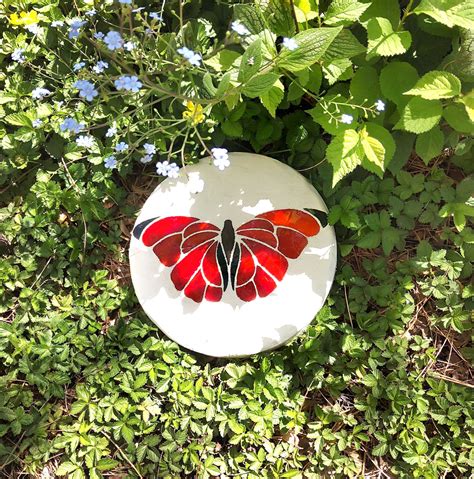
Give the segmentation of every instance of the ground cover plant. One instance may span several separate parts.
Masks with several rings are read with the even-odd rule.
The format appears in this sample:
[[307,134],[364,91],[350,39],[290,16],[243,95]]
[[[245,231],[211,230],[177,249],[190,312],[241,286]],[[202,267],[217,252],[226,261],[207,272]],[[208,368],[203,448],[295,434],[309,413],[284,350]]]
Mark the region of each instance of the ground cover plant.
[[[472,333],[473,189],[472,139],[474,110],[473,6],[472,0],[270,0],[245,3],[201,1],[116,1],[3,0],[0,10],[0,477],[138,478],[213,477],[260,478],[388,477],[469,478],[474,467]],[[215,360],[186,351],[164,337],[142,312],[131,287],[126,254],[134,218],[146,198],[164,176],[175,176],[180,168],[210,153],[216,168],[228,167],[227,151],[255,151],[277,158],[305,174],[325,198],[337,233],[340,255],[335,282],[326,305],[303,334],[281,349],[242,360]]]

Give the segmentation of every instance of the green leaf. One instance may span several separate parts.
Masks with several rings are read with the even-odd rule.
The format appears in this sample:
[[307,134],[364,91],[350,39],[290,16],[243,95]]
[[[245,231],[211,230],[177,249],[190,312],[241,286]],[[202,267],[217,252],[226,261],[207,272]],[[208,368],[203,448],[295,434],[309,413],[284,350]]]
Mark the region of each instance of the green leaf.
[[252,4],[241,4],[234,6],[235,18],[241,21],[252,34],[256,34],[262,32],[266,27],[266,20],[261,9],[258,5]]
[[241,123],[237,121],[238,122],[234,122],[229,120],[226,120],[221,123],[221,128],[224,133],[225,134],[231,137],[241,137],[243,133],[243,128]]
[[248,81],[244,86],[242,90],[243,94],[251,98],[254,98],[263,94],[269,90],[275,84],[279,77],[279,75],[275,73],[267,73],[255,76]]
[[376,68],[369,66],[365,66],[359,68],[354,75],[350,84],[350,91],[355,101],[360,102],[366,101],[371,104],[372,104],[382,96],[379,85],[379,78]]
[[465,107],[459,104],[453,104],[444,108],[443,112],[443,116],[451,127],[458,132],[462,133],[473,134],[474,132],[474,123],[470,119]]
[[295,50],[290,50],[284,47],[277,58],[277,66],[293,72],[298,71],[310,66],[320,59],[340,32],[343,27],[323,27],[321,28],[308,29],[302,32],[293,37],[298,46]]
[[[286,0],[268,0],[265,4],[266,8],[263,12],[265,17],[266,17],[271,31],[276,35],[288,37],[293,36],[296,30],[292,12],[292,4]],[[260,7],[264,5],[264,2],[259,2]]]
[[418,75],[417,71],[413,66],[406,62],[393,61],[383,68],[380,74],[380,84],[381,90],[384,96],[398,105],[405,104],[409,100],[404,96],[404,93],[414,86],[418,79]]
[[422,133],[428,131],[438,123],[441,117],[442,111],[442,106],[440,100],[426,100],[422,98],[416,97],[408,102],[404,109],[400,120],[395,126],[396,129],[401,129],[415,133]]
[[259,71],[262,60],[262,44],[260,39],[259,39],[249,45],[242,56],[239,70],[238,79],[239,82],[244,83],[255,75]]
[[265,92],[260,95],[260,99],[262,103],[268,111],[273,118],[275,118],[276,110],[279,105],[283,99],[284,95],[284,87],[281,81],[277,80],[268,91]]
[[134,436],[134,432],[131,428],[124,424],[123,424],[121,428],[121,432],[123,439],[128,442],[126,443],[131,443],[133,440]]
[[334,171],[333,178],[333,187],[345,176],[354,170],[361,163],[364,153],[360,144],[360,139],[359,134],[356,130],[348,129],[333,138],[326,151],[326,156]]
[[385,150],[384,163],[384,168],[386,168],[394,156],[396,149],[396,145],[393,137],[391,133],[385,128],[375,123],[369,122],[365,124],[365,127],[370,136],[378,140],[383,146]]
[[78,469],[77,465],[70,462],[65,462],[61,464],[60,464],[58,468],[56,469],[55,474],[59,476],[64,476]]
[[133,386],[134,389],[138,389],[145,385],[147,383],[148,377],[146,373],[142,373],[138,375],[135,380]]
[[439,71],[431,71],[418,80],[414,87],[405,93],[405,95],[415,95],[427,99],[435,99],[450,98],[459,95],[461,91],[461,81],[454,75],[452,73]]
[[375,55],[386,56],[392,56],[405,53],[411,45],[411,34],[407,31],[394,31],[391,23],[388,19],[380,17],[370,19],[367,25],[368,41],[368,57],[371,57]]
[[370,5],[366,3],[361,3],[356,0],[333,0],[329,6],[325,14],[324,23],[328,25],[346,25],[351,23],[358,19]]
[[322,69],[325,77],[330,85],[333,85],[338,79],[343,80],[349,78],[352,74],[352,63],[349,59],[345,58],[334,60],[330,63],[322,66]]
[[373,447],[371,453],[375,456],[382,456],[386,454],[388,450],[388,446],[386,443],[382,442]]
[[365,154],[365,157],[362,161],[362,166],[372,172],[376,173],[379,177],[383,177],[384,167],[385,148],[380,141],[370,136],[364,128],[360,133],[361,144]]
[[336,59],[348,59],[358,55],[366,51],[366,49],[349,30],[343,28],[327,49],[320,59],[322,63],[330,62]]
[[32,127],[32,121],[29,116],[25,113],[19,112],[20,113],[15,113],[7,115],[4,117],[4,121],[9,124],[11,125],[22,126]]
[[119,462],[113,459],[109,458],[103,458],[98,461],[97,466],[96,466],[98,470],[103,471],[112,469],[118,466]]
[[414,13],[418,14],[422,13],[431,17],[437,21],[451,28],[458,26],[467,29],[474,29],[474,4],[473,0],[421,0],[420,4],[414,9]]
[[391,23],[394,29],[397,28],[400,20],[400,7],[399,0],[372,0],[369,3],[369,7],[363,14],[359,20],[361,24],[362,24],[366,27],[369,20],[376,17],[382,17],[388,19]]
[[442,132],[439,128],[434,128],[429,131],[424,133],[423,133],[417,137],[415,147],[416,152],[418,156],[422,158],[425,164],[428,164],[431,159],[437,156],[441,153],[444,142],[444,136]]

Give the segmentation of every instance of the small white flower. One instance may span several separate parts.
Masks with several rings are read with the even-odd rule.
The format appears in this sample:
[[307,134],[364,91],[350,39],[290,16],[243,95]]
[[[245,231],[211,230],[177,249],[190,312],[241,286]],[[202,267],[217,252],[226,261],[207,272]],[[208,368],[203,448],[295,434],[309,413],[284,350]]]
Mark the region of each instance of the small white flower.
[[179,54],[180,54],[192,65],[196,66],[200,66],[200,61],[201,63],[202,58],[200,54],[194,52],[186,47],[182,47],[177,50]]
[[179,175],[179,168],[177,164],[175,163],[171,163],[168,168],[168,172],[167,173],[169,178],[177,178]]
[[124,45],[124,49],[130,52],[134,50],[135,48],[135,43],[134,43],[131,41],[127,41]]
[[76,140],[77,145],[86,148],[90,149],[89,148],[93,147],[94,143],[94,137],[90,135],[80,135]]
[[169,163],[168,161],[164,161],[162,162],[157,162],[156,167],[157,174],[164,176],[167,176],[169,167]]
[[85,12],[85,15],[91,17],[96,15],[97,11],[93,8]]
[[33,128],[37,128],[41,126],[43,122],[42,121],[41,119],[36,119],[34,120],[33,120],[32,124]]
[[62,27],[64,25],[64,21],[58,20],[54,20],[56,21],[51,22],[51,26],[56,28],[58,27]]
[[114,136],[117,132],[117,129],[115,125],[113,126],[108,128],[108,129],[105,135],[106,137],[110,137]]
[[107,67],[108,69],[109,64],[105,61],[100,60],[97,63],[92,69],[95,73],[99,74],[104,72]]
[[79,62],[73,65],[73,71],[76,72],[80,70],[85,66],[85,62]]
[[160,13],[156,12],[152,12],[149,14],[150,18],[151,18],[158,21],[162,21],[162,17]]
[[115,156],[111,155],[111,156],[106,157],[104,161],[104,166],[109,169],[112,169],[116,167],[117,163]]
[[351,115],[346,114],[342,114],[340,118],[340,122],[346,124],[351,124],[353,120],[353,116]]
[[115,151],[118,152],[122,152],[126,151],[129,147],[127,143],[123,142],[119,142],[115,147]]
[[244,36],[246,35],[250,35],[250,31],[239,21],[237,20],[231,23],[231,29],[239,35]]
[[50,95],[51,93],[51,91],[45,88],[37,87],[32,92],[32,97],[35,99],[41,100],[45,97]]
[[32,25],[28,25],[25,27],[27,30],[35,35],[41,33],[42,29],[38,24],[30,24]]
[[298,48],[298,45],[296,41],[292,38],[285,37],[282,42],[284,47],[291,51],[292,51]]
[[380,99],[378,99],[375,103],[375,107],[377,111],[381,112],[385,110],[385,103]]
[[148,155],[144,155],[140,160],[141,163],[146,164],[152,161],[153,159],[152,155],[146,154]]
[[23,63],[25,60],[26,59],[24,55],[23,54],[25,50],[21,48],[16,48],[11,55],[12,60],[13,60],[19,63]]
[[156,152],[156,148],[154,144],[146,143],[143,146],[144,149],[147,155],[154,155]]
[[228,158],[228,150],[224,148],[212,148],[211,151],[213,159],[214,159],[213,164],[221,171],[230,166],[230,161]]

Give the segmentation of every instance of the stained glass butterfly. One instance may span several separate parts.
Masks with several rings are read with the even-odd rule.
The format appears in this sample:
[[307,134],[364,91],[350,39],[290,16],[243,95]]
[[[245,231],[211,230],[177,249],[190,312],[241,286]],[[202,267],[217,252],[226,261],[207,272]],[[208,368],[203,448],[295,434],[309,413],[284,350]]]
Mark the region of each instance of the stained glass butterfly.
[[218,302],[229,285],[241,300],[248,302],[260,297],[266,297],[276,288],[277,282],[283,280],[289,265],[288,260],[298,258],[308,243],[307,238],[317,235],[322,227],[327,226],[327,214],[317,210],[280,209],[260,214],[235,229],[230,219],[224,220],[223,229],[194,217],[176,216],[152,218],[140,223],[134,228],[133,235],[147,247],[152,247],[155,254],[163,265],[173,268],[170,275],[171,280],[178,291],[184,291],[185,296],[199,303],[203,300]]

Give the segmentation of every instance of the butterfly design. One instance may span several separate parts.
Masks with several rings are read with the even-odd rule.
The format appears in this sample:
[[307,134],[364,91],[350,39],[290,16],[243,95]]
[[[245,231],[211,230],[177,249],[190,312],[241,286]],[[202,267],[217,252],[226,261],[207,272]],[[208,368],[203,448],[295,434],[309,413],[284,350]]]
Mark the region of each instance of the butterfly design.
[[170,278],[178,291],[184,291],[185,296],[199,303],[205,300],[218,303],[229,285],[242,301],[248,302],[260,297],[265,297],[274,291],[278,282],[284,278],[289,265],[288,260],[298,258],[308,243],[308,238],[317,235],[327,224],[327,214],[318,210],[279,209],[260,214],[235,229],[231,220],[227,219],[221,229],[211,223],[190,216],[175,216],[152,218],[138,224],[132,234],[146,246],[151,248],[162,264],[167,267],[172,267]]

